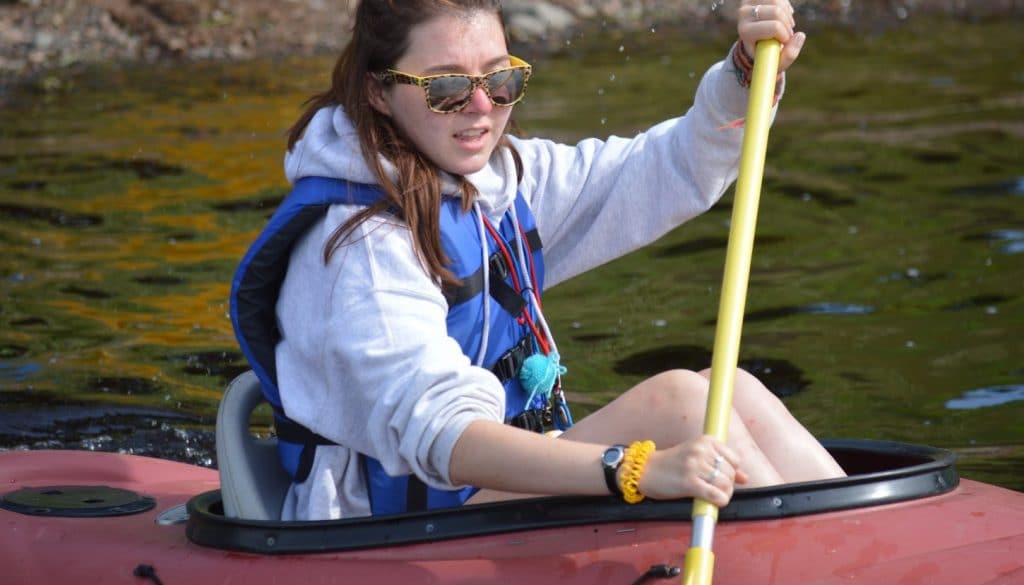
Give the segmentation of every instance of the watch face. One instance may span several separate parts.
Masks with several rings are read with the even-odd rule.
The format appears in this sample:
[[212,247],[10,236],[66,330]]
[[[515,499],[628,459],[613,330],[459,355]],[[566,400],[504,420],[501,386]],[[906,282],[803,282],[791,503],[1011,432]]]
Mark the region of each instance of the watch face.
[[602,458],[602,463],[606,466],[615,466],[620,462],[624,455],[624,449],[620,446],[614,446],[606,450]]

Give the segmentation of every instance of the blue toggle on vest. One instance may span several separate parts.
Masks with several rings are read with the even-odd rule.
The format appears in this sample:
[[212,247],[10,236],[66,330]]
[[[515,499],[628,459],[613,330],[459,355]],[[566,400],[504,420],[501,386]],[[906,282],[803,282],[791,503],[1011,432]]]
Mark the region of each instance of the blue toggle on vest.
[[[516,376],[523,360],[536,351],[536,342],[528,326],[517,320],[525,307],[536,321],[535,307],[513,288],[513,271],[521,282],[541,289],[543,282],[543,262],[534,218],[522,195],[517,193],[515,205],[526,248],[524,254],[534,275],[522,274],[518,267],[516,225],[508,211],[497,229],[506,249],[514,256],[510,267],[496,242],[488,236],[489,262],[489,298],[485,299],[480,232],[476,215],[462,210],[460,198],[445,197],[440,210],[441,241],[452,272],[463,284],[443,290],[450,306],[447,318],[448,334],[459,343],[464,354],[475,360],[480,348],[485,301],[490,304],[491,325],[483,364],[501,379],[506,393],[506,422],[519,423],[525,415],[535,415],[544,405],[540,396],[527,406],[527,395]],[[307,479],[317,445],[335,444],[288,419],[281,402],[276,373],[275,348],[281,337],[276,322],[275,306],[284,279],[292,246],[333,204],[373,205],[384,196],[379,187],[311,176],[298,181],[243,258],[232,283],[230,316],[242,351],[260,381],[264,395],[273,408],[281,462],[297,483]],[[472,487],[451,491],[429,488],[414,476],[393,477],[385,473],[379,461],[362,455],[372,513],[378,515],[462,505],[477,489]],[[564,419],[554,424],[564,429]]]

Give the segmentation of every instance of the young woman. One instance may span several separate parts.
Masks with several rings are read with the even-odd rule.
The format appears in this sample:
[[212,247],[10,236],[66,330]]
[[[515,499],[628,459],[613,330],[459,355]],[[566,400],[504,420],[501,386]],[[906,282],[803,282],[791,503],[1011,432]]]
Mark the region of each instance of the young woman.
[[[275,409],[283,463],[295,479],[282,512],[283,519],[324,519],[391,513],[538,494],[617,494],[627,499],[699,497],[726,506],[737,483],[755,486],[840,476],[843,472],[822,447],[760,382],[745,372],[738,373],[728,445],[701,435],[708,384],[707,372],[670,371],[644,381],[574,425],[562,393],[557,348],[539,302],[541,290],[644,245],[709,208],[736,178],[742,132],[729,125],[745,114],[750,61],[756,41],[774,37],[784,44],[781,70],[794,63],[803,44],[788,0],[744,0],[738,10],[738,41],[727,59],[706,72],[690,112],[630,139],[586,140],[573,146],[507,135],[512,108],[524,95],[532,67],[509,53],[498,0],[361,0],[351,41],[335,67],[331,89],[314,97],[291,133],[285,167],[294,189],[236,277],[239,338]],[[247,319],[246,283],[257,282],[274,311],[268,319]],[[285,275],[267,277],[277,265],[287,266]]]

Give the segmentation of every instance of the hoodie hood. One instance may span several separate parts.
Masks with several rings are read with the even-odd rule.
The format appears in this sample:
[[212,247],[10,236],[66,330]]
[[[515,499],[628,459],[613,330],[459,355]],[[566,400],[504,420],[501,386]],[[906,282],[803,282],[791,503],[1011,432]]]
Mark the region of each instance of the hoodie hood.
[[[340,105],[321,109],[313,117],[301,138],[290,151],[286,152],[284,162],[286,178],[292,184],[302,178],[312,176],[339,179],[368,184],[378,184],[377,179],[363,157],[356,129]],[[508,148],[499,148],[492,155],[490,162],[481,170],[467,177],[480,193],[478,201],[482,211],[490,220],[499,220],[514,200],[517,187],[517,180],[514,161]],[[457,184],[452,175],[442,172],[442,191],[451,196],[457,192]],[[388,160],[381,160],[385,171],[394,176],[393,166]]]

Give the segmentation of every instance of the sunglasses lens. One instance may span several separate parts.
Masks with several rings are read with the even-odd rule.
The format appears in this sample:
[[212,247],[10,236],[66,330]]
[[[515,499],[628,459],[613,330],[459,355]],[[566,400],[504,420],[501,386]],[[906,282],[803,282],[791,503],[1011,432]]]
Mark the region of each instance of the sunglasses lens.
[[466,77],[452,76],[431,79],[427,96],[429,107],[433,110],[441,112],[447,112],[459,109],[465,105],[471,97],[473,88],[471,80]]
[[525,86],[525,76],[523,68],[514,68],[495,72],[486,77],[488,92],[493,102],[497,105],[509,105],[515,103],[522,97]]
[[[431,79],[427,91],[428,104],[431,110],[444,113],[458,111],[465,107],[472,98],[475,83],[469,76],[449,75]],[[487,92],[494,105],[505,106],[512,105],[520,100],[524,94],[526,75],[524,68],[511,68],[487,74],[483,79],[487,86]]]

